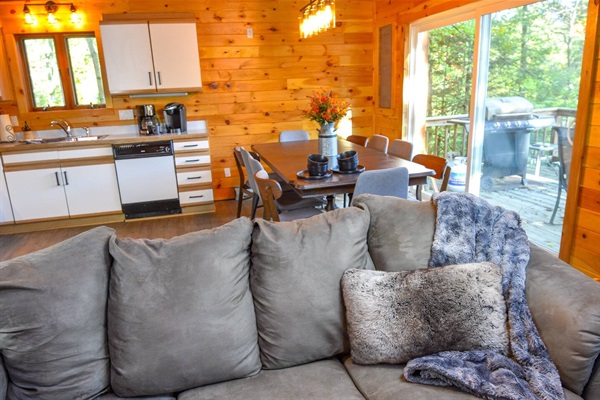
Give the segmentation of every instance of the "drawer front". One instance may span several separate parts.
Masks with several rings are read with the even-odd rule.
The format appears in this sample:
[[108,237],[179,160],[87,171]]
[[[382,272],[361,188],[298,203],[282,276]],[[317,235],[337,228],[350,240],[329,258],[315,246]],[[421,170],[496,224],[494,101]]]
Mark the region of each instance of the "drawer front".
[[189,166],[204,165],[210,165],[210,155],[191,155],[189,156],[176,156],[175,158],[176,166],[181,167]]
[[84,158],[92,157],[113,156],[112,147],[108,146],[104,147],[88,148],[83,149],[63,150],[59,150],[59,156],[61,160],[73,159]]
[[195,170],[197,171],[183,172],[178,172],[177,175],[178,185],[182,186],[186,185],[190,185],[204,183],[208,183],[212,181],[212,175],[210,170]]
[[200,140],[196,141],[181,141],[183,142],[175,141],[173,143],[173,147],[175,152],[187,151],[200,150],[205,150],[209,148],[208,140]]
[[2,158],[5,165],[16,163],[32,162],[41,161],[51,161],[59,159],[59,153],[55,150],[51,150],[47,151],[41,151],[18,153],[6,153],[2,154]]
[[212,189],[200,189],[202,190],[188,191],[184,191],[179,193],[180,200],[180,204],[182,205],[198,203],[211,202],[213,201],[213,193]]

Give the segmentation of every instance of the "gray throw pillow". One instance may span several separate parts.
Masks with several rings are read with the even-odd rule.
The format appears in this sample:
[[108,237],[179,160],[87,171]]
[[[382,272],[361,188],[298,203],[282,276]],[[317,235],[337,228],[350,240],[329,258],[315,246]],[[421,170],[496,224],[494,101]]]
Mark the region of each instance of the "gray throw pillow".
[[360,364],[393,363],[404,363],[414,358],[443,351],[459,351],[487,349],[507,354],[508,350],[507,314],[501,284],[501,271],[495,264],[484,262],[400,272],[349,270],[344,273],[342,285],[353,362]]
[[373,268],[368,252],[366,240],[369,220],[368,212],[353,207],[329,212],[307,219],[274,223],[258,219],[253,232],[251,285],[254,298],[262,362],[265,369],[283,368],[322,359],[349,350],[345,333],[341,278],[344,271],[349,268]]
[[366,194],[355,197],[353,204],[361,208],[368,210],[371,216],[368,238],[369,252],[377,270],[388,271],[392,272],[419,269],[428,264],[435,231],[435,222],[436,214],[434,206],[429,202],[419,202],[393,197]]
[[110,242],[110,251],[114,258],[108,307],[108,336],[111,359],[111,387],[118,396],[128,397],[172,393],[203,385],[257,374],[261,368],[253,303],[249,288],[250,246],[252,223],[248,218],[240,218],[218,228],[191,233],[170,239],[115,239]]
[[0,350],[9,378],[7,399],[63,399],[92,398],[108,390],[109,384],[109,359],[106,341],[106,310],[109,274],[111,262],[108,250],[109,239],[114,236],[114,230],[106,227],[100,227],[85,232],[48,248],[0,263]]

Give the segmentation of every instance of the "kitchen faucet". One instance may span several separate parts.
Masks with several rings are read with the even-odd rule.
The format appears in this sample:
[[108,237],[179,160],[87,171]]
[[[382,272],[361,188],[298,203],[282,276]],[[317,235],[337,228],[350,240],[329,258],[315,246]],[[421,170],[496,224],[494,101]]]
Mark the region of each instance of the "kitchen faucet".
[[58,125],[65,133],[68,138],[71,138],[71,129],[70,125],[67,121],[63,119],[58,119],[60,120],[55,120],[51,121],[50,126],[52,127],[56,125]]

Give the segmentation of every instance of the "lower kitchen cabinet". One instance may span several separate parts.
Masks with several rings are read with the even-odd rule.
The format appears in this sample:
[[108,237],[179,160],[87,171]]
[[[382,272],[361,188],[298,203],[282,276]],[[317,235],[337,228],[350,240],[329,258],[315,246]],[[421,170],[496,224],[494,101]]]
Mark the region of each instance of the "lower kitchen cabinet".
[[50,219],[86,216],[94,216],[110,213],[121,213],[121,207],[116,173],[110,147],[71,150],[60,150],[56,151],[7,153],[3,154],[6,179],[14,216],[16,222],[26,222]]
[[173,143],[177,176],[179,196],[183,213],[207,212],[214,211],[214,201],[212,185],[211,160],[210,156],[208,139],[196,139],[192,140],[178,140]]
[[10,199],[6,182],[3,171],[2,163],[0,161],[0,225],[5,224],[14,224],[14,219]]

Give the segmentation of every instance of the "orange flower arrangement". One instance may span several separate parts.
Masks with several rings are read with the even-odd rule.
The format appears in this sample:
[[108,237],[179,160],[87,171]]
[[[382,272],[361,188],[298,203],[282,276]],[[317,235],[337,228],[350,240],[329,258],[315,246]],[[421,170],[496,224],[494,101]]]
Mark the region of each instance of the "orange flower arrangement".
[[349,110],[350,104],[346,101],[342,100],[330,90],[329,91],[322,89],[321,92],[314,91],[312,95],[307,96],[310,100],[310,108],[304,111],[306,117],[311,120],[315,121],[321,125],[328,124],[335,124],[345,116]]

